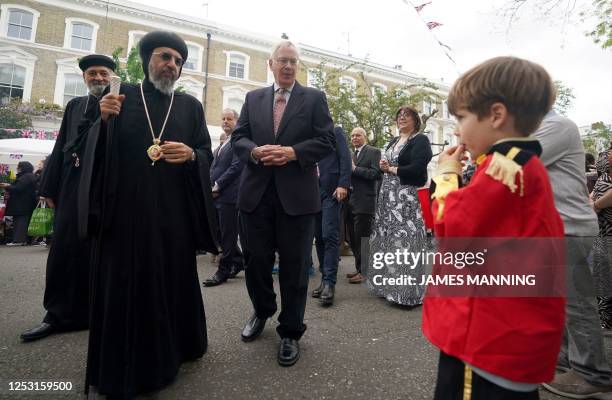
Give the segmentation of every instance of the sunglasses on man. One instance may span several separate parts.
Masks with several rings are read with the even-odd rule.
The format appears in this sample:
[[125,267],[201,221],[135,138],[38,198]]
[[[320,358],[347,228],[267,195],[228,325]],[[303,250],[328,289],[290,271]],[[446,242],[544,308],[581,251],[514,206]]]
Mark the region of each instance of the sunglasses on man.
[[174,61],[177,67],[179,67],[179,68],[183,66],[185,62],[182,58],[174,56],[172,54],[165,52],[154,52],[151,54],[160,56],[161,58],[164,62],[168,62],[174,59]]

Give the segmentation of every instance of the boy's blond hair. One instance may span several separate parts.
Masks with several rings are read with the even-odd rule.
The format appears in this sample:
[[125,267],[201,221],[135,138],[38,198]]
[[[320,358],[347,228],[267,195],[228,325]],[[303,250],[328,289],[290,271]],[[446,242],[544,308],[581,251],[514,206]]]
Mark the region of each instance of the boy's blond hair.
[[515,120],[515,129],[526,136],[534,132],[538,127],[546,113],[551,109],[555,99],[556,91],[549,75],[543,67],[533,62],[515,57],[497,57],[486,61],[474,67],[465,73],[455,82],[448,96],[448,109],[454,115],[458,110],[464,109],[477,115],[479,119],[489,115],[491,105],[497,102],[503,103]]

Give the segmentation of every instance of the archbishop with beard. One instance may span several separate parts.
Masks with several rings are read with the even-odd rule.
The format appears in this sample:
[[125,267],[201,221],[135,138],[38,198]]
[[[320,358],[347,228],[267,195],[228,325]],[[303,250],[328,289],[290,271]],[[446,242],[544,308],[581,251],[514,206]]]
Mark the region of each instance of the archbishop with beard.
[[86,390],[91,387],[110,398],[131,398],[139,394],[159,390],[174,380],[181,363],[201,357],[207,349],[206,321],[196,267],[196,249],[217,253],[209,169],[212,158],[211,143],[201,103],[190,95],[173,91],[188,53],[186,43],[175,33],[156,31],[145,35],[139,43],[145,78],[138,86],[122,84],[119,95],[107,94],[100,101],[101,119],[91,128],[85,152],[87,177],[80,182],[80,212],[87,217],[79,221],[96,240],[92,268],[92,295]]

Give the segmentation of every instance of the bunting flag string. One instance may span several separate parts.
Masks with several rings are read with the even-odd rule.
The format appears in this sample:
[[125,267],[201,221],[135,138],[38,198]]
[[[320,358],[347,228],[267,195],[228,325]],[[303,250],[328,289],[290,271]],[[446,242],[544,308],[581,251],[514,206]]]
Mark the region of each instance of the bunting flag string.
[[452,50],[449,46],[445,44],[440,41],[438,41],[438,44],[442,47],[448,50],[448,51],[452,51]]
[[460,74],[458,67],[454,59],[451,55],[452,51],[451,47],[443,43],[438,39],[433,30],[438,27],[443,26],[443,24],[439,22],[435,21],[425,21],[421,15],[421,12],[426,5],[432,4],[432,1],[415,6],[410,0],[401,0],[407,5],[413,7],[418,16],[421,20],[427,27],[430,33],[434,38],[442,51],[451,62],[454,66],[458,74]]
[[429,2],[421,4],[421,5],[414,7],[414,8],[418,14],[419,13],[420,13],[424,7],[432,3],[430,0]]
[[55,131],[38,130],[38,131],[26,129],[12,129],[0,128],[0,139],[11,139],[22,138],[42,140],[56,140],[60,131],[54,130]]

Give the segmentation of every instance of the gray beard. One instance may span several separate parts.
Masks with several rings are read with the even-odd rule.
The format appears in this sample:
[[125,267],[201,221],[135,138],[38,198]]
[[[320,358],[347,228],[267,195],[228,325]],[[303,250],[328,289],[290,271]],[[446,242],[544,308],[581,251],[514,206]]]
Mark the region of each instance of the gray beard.
[[88,86],[89,93],[97,97],[100,97],[104,91],[106,89],[107,85],[102,85],[93,83]]
[[176,81],[168,78],[161,77],[158,75],[156,75],[150,63],[148,67],[149,77],[150,81],[157,90],[169,96],[171,95],[174,90],[174,85]]

